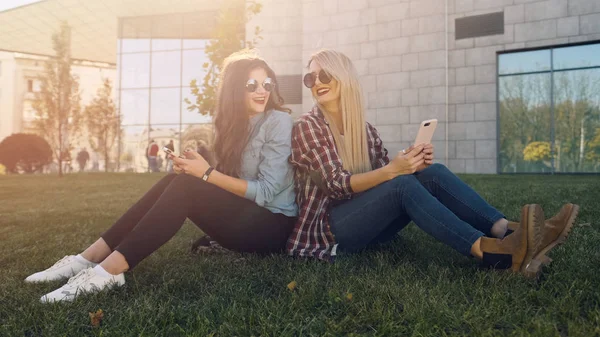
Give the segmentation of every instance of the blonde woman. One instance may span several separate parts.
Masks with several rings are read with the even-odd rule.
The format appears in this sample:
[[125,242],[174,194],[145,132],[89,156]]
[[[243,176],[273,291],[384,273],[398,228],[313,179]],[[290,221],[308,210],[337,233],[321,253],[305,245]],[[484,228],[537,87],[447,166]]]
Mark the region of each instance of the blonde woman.
[[537,275],[542,264],[549,261],[545,254],[566,236],[573,223],[578,209],[576,205],[565,205],[559,214],[545,225],[543,211],[539,205],[526,205],[522,210],[521,223],[509,223],[501,213],[482,199],[478,194],[442,165],[433,163],[434,149],[431,144],[419,144],[399,153],[391,161],[375,128],[365,121],[363,100],[356,70],[349,58],[343,54],[332,50],[323,50],[311,56],[304,82],[311,91],[316,104],[310,112],[302,116],[292,129],[292,163],[296,167],[295,179],[299,218],[286,246],[289,255],[315,257],[331,261],[338,251],[355,252],[370,244],[385,241],[391,238],[411,221],[431,236],[467,256],[473,256],[496,268],[507,268],[532,276]]

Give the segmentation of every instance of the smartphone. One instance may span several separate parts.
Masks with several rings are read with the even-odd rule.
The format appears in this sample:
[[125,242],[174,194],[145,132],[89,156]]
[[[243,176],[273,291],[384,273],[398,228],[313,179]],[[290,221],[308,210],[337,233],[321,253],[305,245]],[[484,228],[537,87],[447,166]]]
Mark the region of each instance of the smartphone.
[[414,145],[425,144],[431,143],[433,135],[437,125],[437,119],[429,119],[431,120],[426,120],[421,123],[417,136],[415,140]]
[[[166,153],[168,159],[170,155],[173,155],[175,157],[177,157],[177,156],[172,150],[165,146],[162,150]],[[179,158],[186,159],[186,157],[182,155],[179,156]]]

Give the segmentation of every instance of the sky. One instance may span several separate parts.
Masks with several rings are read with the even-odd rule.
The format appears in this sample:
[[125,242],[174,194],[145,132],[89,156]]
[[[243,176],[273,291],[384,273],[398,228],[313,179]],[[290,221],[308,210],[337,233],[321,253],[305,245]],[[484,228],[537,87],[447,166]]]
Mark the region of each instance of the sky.
[[39,0],[1,0],[0,3],[0,11],[2,11],[13,8],[33,3],[41,1]]

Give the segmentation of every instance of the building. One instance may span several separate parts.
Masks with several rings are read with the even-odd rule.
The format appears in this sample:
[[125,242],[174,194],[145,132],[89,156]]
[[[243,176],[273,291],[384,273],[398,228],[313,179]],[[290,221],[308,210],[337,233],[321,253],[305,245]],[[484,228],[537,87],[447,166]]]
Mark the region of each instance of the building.
[[[434,139],[437,159],[458,173],[600,172],[600,1],[590,0],[261,0],[262,10],[246,26],[247,38],[252,39],[256,25],[262,29],[259,48],[276,72],[287,103],[297,116],[312,106],[310,92],[300,84],[310,54],[321,48],[334,48],[347,54],[354,62],[359,72],[367,105],[367,119],[377,127],[391,155],[411,144],[422,120],[436,117],[439,122]],[[189,80],[202,77],[203,50],[219,9],[234,0],[210,1],[170,1],[113,0],[101,1],[48,0],[0,13],[0,49],[14,52],[51,55],[50,40],[37,32],[55,30],[61,20],[67,20],[73,27],[73,57],[84,60],[117,64],[117,100],[120,104],[126,136],[145,143],[156,130],[179,130],[173,136],[178,144],[185,135],[185,131],[208,120],[187,110],[184,98],[189,97]]]

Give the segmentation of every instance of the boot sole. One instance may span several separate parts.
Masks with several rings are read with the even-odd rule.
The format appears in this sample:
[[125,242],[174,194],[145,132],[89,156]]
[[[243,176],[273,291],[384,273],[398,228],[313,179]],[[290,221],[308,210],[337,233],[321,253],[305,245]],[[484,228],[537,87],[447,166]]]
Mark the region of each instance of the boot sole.
[[[532,204],[533,205],[528,205],[526,213],[522,219],[527,225],[526,231],[527,235],[527,250],[524,258],[521,265],[520,263],[517,270],[513,269],[523,274],[527,277],[536,277],[541,269],[539,266],[535,268],[536,272],[534,273],[530,271],[534,258],[535,246],[536,220],[541,217],[543,220],[543,213],[542,209],[538,205]],[[535,260],[537,261],[533,264],[537,266],[539,261],[541,265],[541,260]],[[539,230],[536,231],[539,233]]]
[[[524,229],[521,234],[526,237],[523,239],[527,248],[523,249],[522,244],[518,251],[512,254],[512,263],[511,270],[517,274],[521,269],[527,259],[529,252],[528,248],[531,234],[529,228]],[[521,227],[523,223],[529,223],[528,220],[530,216],[530,210],[532,205],[526,205],[523,209],[521,216]],[[525,252],[522,251],[525,250]]]
[[567,224],[563,230],[559,235],[556,240],[553,241],[532,258],[531,262],[523,267],[522,273],[528,277],[537,277],[541,272],[543,266],[551,263],[552,259],[545,255],[557,246],[565,242],[574,224],[574,222],[578,215],[579,209],[579,205],[573,205],[573,207],[567,221]]

